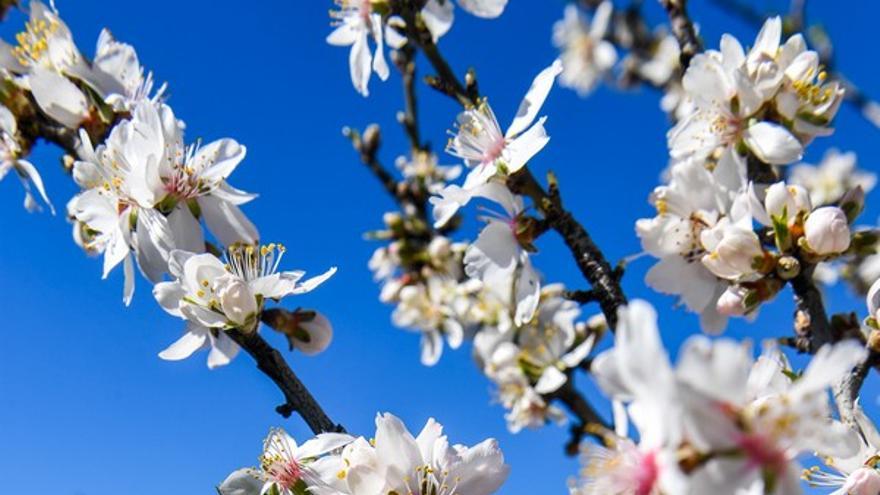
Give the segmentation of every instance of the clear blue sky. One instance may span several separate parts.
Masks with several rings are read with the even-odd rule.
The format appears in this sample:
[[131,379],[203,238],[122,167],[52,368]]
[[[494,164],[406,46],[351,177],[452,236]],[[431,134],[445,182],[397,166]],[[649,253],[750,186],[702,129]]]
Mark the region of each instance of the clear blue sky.
[[[319,290],[289,304],[317,307],[334,321],[337,337],[328,351],[315,359],[292,354],[289,360],[332,417],[353,432],[370,435],[376,411],[392,411],[418,430],[432,414],[444,424],[453,441],[472,444],[490,435],[499,438],[513,472],[502,494],[561,493],[578,464],[561,454],[567,431],[552,426],[511,436],[506,431],[501,407],[490,404],[489,385],[472,364],[469,351],[447,352],[434,369],[419,365],[418,336],[393,327],[365,264],[376,245],[361,239],[362,231],[381,226],[381,214],[392,205],[342,137],[340,128],[378,122],[386,129],[382,160],[389,165],[406,146],[393,115],[401,106],[399,81],[371,82],[371,99],[357,96],[349,81],[346,50],[326,45],[330,0],[237,2],[226,0],[154,1],[57,0],[82,49],[90,54],[101,27],[108,26],[119,39],[135,45],[144,64],[170,85],[170,104],[187,124],[189,138],[233,137],[248,146],[248,156],[233,176],[233,185],[262,195],[245,210],[258,223],[265,240],[283,241],[289,248],[285,266],[318,272],[337,264],[340,272]],[[281,396],[245,354],[224,369],[208,372],[203,354],[180,363],[162,362],[155,355],[178,337],[181,325],[155,305],[147,283],[141,279],[131,308],[121,306],[121,273],[100,281],[100,260],[85,257],[72,241],[65,218],[24,212],[19,184],[11,176],[0,184],[0,293],[4,340],[0,352],[0,492],[9,494],[48,490],[59,495],[104,495],[207,494],[232,469],[255,462],[268,427],[281,424],[299,439],[310,435],[300,419],[284,420],[273,411]],[[565,89],[555,89],[545,108],[552,142],[531,166],[540,174],[552,167],[559,175],[566,204],[582,220],[612,260],[640,251],[633,229],[634,219],[653,214],[646,200],[666,162],[666,121],[654,92],[620,93],[603,88],[584,101]],[[550,41],[552,23],[561,16],[563,1],[513,1],[499,21],[480,21],[462,14],[441,46],[457,70],[474,65],[501,121],[508,121],[532,77],[556,56]],[[880,6],[872,2],[811,2],[810,16],[823,20],[837,43],[840,67],[869,92],[880,97],[875,37]],[[858,151],[862,166],[880,172],[879,133],[845,107],[838,120],[838,135],[816,142],[807,156],[815,160],[830,145]],[[696,318],[673,308],[673,299],[655,295],[641,283],[649,261],[634,263],[624,280],[628,296],[647,298],[658,306],[667,344],[674,348],[698,328]],[[457,109],[451,102],[420,86],[424,135],[441,146]],[[581,279],[559,240],[542,238],[536,262],[549,279],[580,287]],[[759,337],[784,334],[791,326],[791,305],[787,291],[750,326],[733,325],[732,335]],[[749,43],[756,30],[696,1],[692,10],[710,46],[727,30]],[[44,146],[34,156],[56,206],[62,206],[76,191],[57,163],[57,151]],[[831,309],[864,311],[863,303],[839,291],[831,298]],[[20,27],[21,15],[15,15],[0,28],[6,40]],[[876,413],[877,381],[872,376],[864,401]],[[863,219],[874,222],[880,209],[872,204]],[[650,13],[659,20],[659,8],[648,0]],[[580,375],[579,384],[590,390],[589,380]]]

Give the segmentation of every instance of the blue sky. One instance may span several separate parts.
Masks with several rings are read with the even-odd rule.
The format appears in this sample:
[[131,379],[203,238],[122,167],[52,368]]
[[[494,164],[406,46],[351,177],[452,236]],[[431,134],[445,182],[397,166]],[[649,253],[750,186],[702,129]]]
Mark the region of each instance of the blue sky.
[[[287,244],[286,266],[317,273],[337,264],[340,272],[320,289],[289,304],[318,308],[333,320],[336,330],[334,345],[318,358],[290,355],[288,360],[333,418],[353,432],[370,435],[376,411],[393,411],[417,431],[431,415],[439,419],[455,442],[474,443],[490,435],[499,439],[513,472],[502,494],[561,493],[578,464],[561,454],[567,431],[552,426],[515,435],[507,434],[500,406],[490,404],[490,385],[474,367],[468,349],[445,353],[437,367],[420,366],[417,335],[394,328],[365,264],[376,245],[362,239],[362,232],[381,226],[381,214],[393,205],[341,136],[341,128],[377,122],[385,129],[382,159],[388,166],[407,146],[393,116],[401,106],[399,81],[372,82],[369,100],[356,95],[348,77],[347,50],[326,45],[330,1],[261,1],[247,5],[229,0],[125,2],[102,0],[57,0],[81,48],[90,55],[101,27],[108,26],[118,38],[136,46],[143,64],[169,85],[170,104],[187,124],[189,139],[233,137],[248,146],[248,156],[230,180],[233,185],[262,195],[245,209],[266,239]],[[100,260],[88,258],[73,244],[65,218],[23,211],[19,183],[9,179],[0,183],[0,288],[4,337],[0,357],[0,492],[11,493],[48,489],[60,495],[208,493],[232,469],[255,462],[268,427],[282,425],[300,439],[310,435],[300,419],[284,420],[273,411],[281,396],[244,355],[222,370],[208,372],[203,354],[178,363],[160,361],[155,355],[178,337],[182,323],[161,312],[142,278],[130,309],[121,305],[122,274],[100,281]],[[613,261],[640,251],[633,229],[635,219],[653,214],[646,200],[666,162],[665,132],[668,125],[653,91],[622,93],[602,88],[585,101],[566,89],[555,89],[545,107],[552,142],[532,165],[537,176],[552,168],[559,176],[566,205],[580,218]],[[502,123],[510,118],[533,76],[556,56],[550,41],[552,23],[561,16],[563,1],[513,1],[502,18],[488,23],[461,14],[441,47],[459,73],[472,64]],[[880,96],[880,86],[872,44],[880,5],[860,1],[846,12],[833,3],[811,3],[810,17],[823,20],[836,42],[840,67],[869,93]],[[808,158],[816,161],[829,145],[859,152],[862,167],[878,172],[880,133],[846,107],[838,119],[837,134],[810,147]],[[623,281],[629,297],[649,298],[658,308],[665,341],[673,349],[698,329],[695,317],[674,308],[674,299],[656,295],[641,282],[650,261],[634,262]],[[751,325],[733,324],[730,335],[755,339],[787,333],[791,326],[791,305],[787,291]],[[536,262],[548,279],[581,288],[579,273],[558,238],[542,238]],[[440,148],[457,109],[452,102],[420,86],[424,135]],[[699,1],[692,10],[710,47],[728,30],[748,44],[756,30]],[[56,206],[63,206],[76,190],[60,169],[56,150],[43,146],[33,156]],[[864,311],[862,302],[840,289],[830,296],[830,309]],[[872,376],[864,396],[870,412],[877,413],[877,385]],[[20,27],[21,15],[13,15],[0,29],[6,40]],[[873,222],[880,210],[873,204],[862,219]],[[579,375],[577,383],[594,395],[589,379]],[[660,8],[648,1],[651,17],[660,20]]]

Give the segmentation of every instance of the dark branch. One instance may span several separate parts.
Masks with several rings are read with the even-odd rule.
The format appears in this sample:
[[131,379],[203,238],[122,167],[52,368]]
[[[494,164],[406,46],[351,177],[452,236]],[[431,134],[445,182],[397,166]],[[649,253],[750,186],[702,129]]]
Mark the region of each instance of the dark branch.
[[573,456],[578,453],[580,444],[585,436],[590,435],[601,439],[600,432],[607,431],[611,429],[607,422],[603,419],[599,415],[574,386],[573,381],[573,374],[569,374],[569,378],[562,387],[552,394],[546,395],[546,399],[555,399],[564,404],[574,416],[578,418],[578,422],[571,426],[571,440],[565,445],[566,455]]
[[552,197],[543,189],[528,169],[525,167],[508,178],[508,186],[513,192],[528,196],[543,214],[548,225],[561,236],[574,257],[575,261],[583,276],[589,281],[610,328],[615,328],[618,308],[627,302],[615,272],[589,234],[570,212],[564,209],[558,196]]
[[286,418],[295,412],[301,416],[315,434],[326,432],[345,432],[344,428],[330,419],[305,386],[289,366],[279,351],[274,348],[256,332],[244,333],[238,330],[231,330],[226,333],[255,360],[258,368],[275,383],[284,395],[286,402],[276,408],[277,412]]
[[795,295],[796,309],[794,318],[795,322],[795,331],[798,341],[802,341],[806,344],[799,343],[796,347],[807,349],[809,353],[814,353],[825,344],[831,343],[835,340],[822,298],[822,294],[816,286],[813,280],[814,264],[803,268],[796,278],[791,280],[791,285]]
[[851,373],[847,375],[835,389],[834,394],[841,420],[853,427],[857,426],[855,422],[854,415],[857,400],[862,386],[871,368],[875,368],[880,367],[880,353],[869,348],[868,353],[865,359],[855,367]]
[[702,50],[700,41],[697,35],[693,22],[688,15],[686,5],[688,0],[660,0],[668,15],[672,31],[678,42],[681,50],[680,59],[681,66],[683,70],[687,69],[692,58]]

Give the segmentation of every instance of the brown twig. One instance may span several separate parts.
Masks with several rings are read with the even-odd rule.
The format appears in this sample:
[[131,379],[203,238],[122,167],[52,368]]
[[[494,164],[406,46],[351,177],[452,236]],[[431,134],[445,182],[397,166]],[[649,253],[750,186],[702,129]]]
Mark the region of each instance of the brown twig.
[[325,432],[345,432],[344,428],[330,419],[305,386],[289,366],[279,351],[274,348],[256,332],[245,333],[238,330],[231,330],[226,333],[256,361],[258,369],[273,381],[285,396],[285,403],[277,407],[276,411],[287,419],[293,412],[298,413],[305,421],[314,434]]
[[702,50],[700,41],[697,35],[693,22],[688,15],[686,5],[688,0],[660,0],[660,2],[665,9],[670,20],[671,29],[679,44],[681,52],[680,55],[680,62],[683,69],[687,68],[693,56]]

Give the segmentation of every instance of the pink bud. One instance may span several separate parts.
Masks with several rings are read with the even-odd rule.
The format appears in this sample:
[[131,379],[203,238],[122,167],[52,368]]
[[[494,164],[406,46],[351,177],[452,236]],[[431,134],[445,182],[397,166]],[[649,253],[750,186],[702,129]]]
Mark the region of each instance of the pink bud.
[[875,469],[867,467],[861,467],[850,474],[842,488],[843,493],[851,495],[875,495],[880,493],[880,473]]
[[745,314],[747,309],[745,305],[745,292],[739,288],[735,287],[729,287],[720,297],[716,305],[716,308],[719,313],[726,316],[741,316]]

